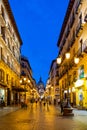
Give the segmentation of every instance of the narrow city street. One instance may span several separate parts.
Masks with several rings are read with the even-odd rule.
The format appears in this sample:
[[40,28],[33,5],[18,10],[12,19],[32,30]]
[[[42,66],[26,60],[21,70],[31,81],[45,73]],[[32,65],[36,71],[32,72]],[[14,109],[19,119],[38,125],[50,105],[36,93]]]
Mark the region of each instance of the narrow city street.
[[87,130],[87,125],[86,123],[87,117],[86,113],[85,116],[83,114],[81,115],[78,114],[78,110],[75,114],[74,117],[67,117],[61,116],[60,111],[58,107],[54,107],[53,105],[47,106],[48,105],[44,106],[43,103],[41,106],[38,102],[37,106],[36,104],[33,104],[33,106],[30,104],[27,109],[21,108],[23,109],[19,108],[19,109],[15,111],[5,115],[1,117],[0,118],[0,130]]

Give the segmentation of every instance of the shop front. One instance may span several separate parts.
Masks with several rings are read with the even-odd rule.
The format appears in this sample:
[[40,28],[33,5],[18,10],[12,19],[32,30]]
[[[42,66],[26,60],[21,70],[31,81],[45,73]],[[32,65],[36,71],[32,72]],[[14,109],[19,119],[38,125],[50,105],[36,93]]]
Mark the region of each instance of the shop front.
[[87,108],[87,82],[86,78],[82,78],[84,79],[79,79],[75,82],[76,96],[76,105],[81,108],[83,108],[81,109]]
[[0,101],[3,100],[5,107],[7,104],[7,88],[6,90],[7,86],[5,84],[0,82]]
[[0,89],[0,101],[3,97],[4,102],[5,100],[5,89],[1,88]]

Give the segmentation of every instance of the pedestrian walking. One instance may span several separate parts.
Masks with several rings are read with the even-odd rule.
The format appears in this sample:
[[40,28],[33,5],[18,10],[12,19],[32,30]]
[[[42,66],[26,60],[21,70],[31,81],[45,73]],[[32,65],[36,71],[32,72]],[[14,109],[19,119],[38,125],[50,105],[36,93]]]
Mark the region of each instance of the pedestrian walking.
[[63,101],[61,101],[60,104],[61,109],[61,113],[63,113]]
[[35,101],[37,106],[38,99],[36,97]]
[[24,106],[24,97],[21,97],[21,108],[25,107]]
[[3,98],[3,96],[0,101],[0,105],[2,109],[5,105]]
[[44,107],[45,107],[46,101],[44,101],[43,105],[44,103]]

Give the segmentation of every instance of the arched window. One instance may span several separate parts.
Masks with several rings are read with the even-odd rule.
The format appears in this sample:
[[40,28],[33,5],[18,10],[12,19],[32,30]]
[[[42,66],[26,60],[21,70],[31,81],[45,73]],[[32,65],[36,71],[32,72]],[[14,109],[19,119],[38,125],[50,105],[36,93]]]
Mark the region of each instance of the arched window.
[[4,72],[1,68],[0,70],[0,81],[3,82],[4,82]]

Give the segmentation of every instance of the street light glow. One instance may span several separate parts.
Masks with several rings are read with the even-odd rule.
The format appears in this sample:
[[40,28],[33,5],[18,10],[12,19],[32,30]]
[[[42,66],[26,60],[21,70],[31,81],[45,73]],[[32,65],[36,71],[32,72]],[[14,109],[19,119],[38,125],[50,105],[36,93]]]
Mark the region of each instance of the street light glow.
[[22,80],[20,80],[20,83],[22,83]]
[[26,81],[26,78],[24,78],[24,81]]
[[68,59],[70,58],[70,53],[68,51],[65,55],[67,60]]
[[75,64],[78,64],[79,62],[79,58],[75,57],[74,60]]
[[57,63],[60,64],[61,64],[61,58],[59,56],[57,59]]
[[28,80],[28,83],[30,83],[30,80]]

